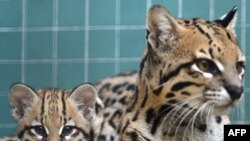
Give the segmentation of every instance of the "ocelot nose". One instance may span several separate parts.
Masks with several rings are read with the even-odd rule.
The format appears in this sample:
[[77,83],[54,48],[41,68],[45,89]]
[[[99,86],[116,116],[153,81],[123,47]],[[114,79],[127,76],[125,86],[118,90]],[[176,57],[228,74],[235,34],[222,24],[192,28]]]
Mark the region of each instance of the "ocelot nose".
[[225,88],[229,94],[232,100],[235,100],[240,98],[243,92],[243,87],[242,86],[240,87],[231,85],[227,85],[226,87],[225,85]]

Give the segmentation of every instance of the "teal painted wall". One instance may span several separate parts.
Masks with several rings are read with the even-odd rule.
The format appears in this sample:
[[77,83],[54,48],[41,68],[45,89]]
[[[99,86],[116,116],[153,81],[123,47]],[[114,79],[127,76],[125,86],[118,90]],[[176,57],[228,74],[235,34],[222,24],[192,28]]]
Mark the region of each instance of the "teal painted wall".
[[[238,23],[236,27],[237,38],[242,48],[246,53],[249,61],[250,49],[250,40],[246,39],[250,37],[250,1],[246,0],[0,0],[0,116],[0,136],[13,134],[16,126],[14,120],[10,115],[7,95],[9,87],[16,82],[25,82],[37,88],[44,87],[60,87],[71,88],[83,82],[93,82],[101,78],[124,71],[137,69],[145,44],[145,15],[148,8],[153,4],[162,4],[177,17],[183,17],[187,18],[196,17],[200,17],[210,19],[215,19],[227,12],[235,5],[239,7]],[[245,81],[245,101],[238,110],[234,111],[231,115],[235,122],[250,123],[250,113],[249,109],[250,103],[250,71],[248,68]]]

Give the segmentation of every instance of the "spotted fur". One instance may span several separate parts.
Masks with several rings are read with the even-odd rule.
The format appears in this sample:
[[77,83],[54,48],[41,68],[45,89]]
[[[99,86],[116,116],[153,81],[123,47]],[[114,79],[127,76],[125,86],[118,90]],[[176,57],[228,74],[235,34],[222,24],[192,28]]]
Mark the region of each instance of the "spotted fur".
[[86,84],[81,85],[77,87],[72,91],[63,89],[53,89],[55,88],[47,89],[33,90],[32,88],[26,85],[22,84],[17,84],[12,86],[10,90],[9,96],[12,114],[18,123],[18,130],[17,134],[18,138],[22,141],[32,141],[36,140],[47,141],[97,141],[97,135],[99,135],[101,123],[103,122],[103,116],[102,112],[103,108],[103,105],[97,95],[96,89],[92,85]]
[[96,83],[95,85],[96,89],[97,87],[98,93],[103,102],[105,107],[104,112],[104,121],[102,125],[102,129],[100,134],[98,138],[99,141],[119,141],[120,137],[118,131],[120,125],[121,115],[124,113],[132,95],[134,94],[137,75],[138,73],[134,71],[135,72],[131,72],[123,73],[110,77],[101,80]]
[[176,19],[163,7],[159,5],[155,5],[149,11],[147,18],[147,48],[142,59],[134,93],[125,113],[122,117],[121,125],[119,129],[122,141],[167,141],[165,140],[179,141],[183,140],[188,141],[219,141],[223,140],[223,124],[220,124],[223,120],[222,116],[227,115],[240,101],[243,90],[242,80],[244,75],[245,63],[245,57],[240,49],[234,34],[234,25],[237,8],[234,8],[221,19],[213,21],[208,21],[204,19]]

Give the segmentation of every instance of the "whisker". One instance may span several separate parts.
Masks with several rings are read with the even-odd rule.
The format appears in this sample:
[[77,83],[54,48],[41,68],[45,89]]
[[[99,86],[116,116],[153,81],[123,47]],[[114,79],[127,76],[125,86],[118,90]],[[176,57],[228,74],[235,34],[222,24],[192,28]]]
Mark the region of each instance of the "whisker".
[[183,106],[189,102],[193,101],[191,100],[197,100],[195,99],[201,97],[199,96],[194,96],[196,97],[191,97],[187,99],[184,100],[170,106],[175,107],[172,109],[171,110],[164,119],[165,121],[169,116],[170,114],[171,116],[174,111],[175,113],[172,115],[177,115],[176,114],[182,107],[183,109]]
[[232,109],[231,115],[233,121],[235,119],[233,118],[237,116],[237,107],[233,110]]
[[239,119],[240,116],[238,107],[237,106],[234,110],[233,120],[236,121],[234,120]]
[[[172,105],[170,106],[172,107],[167,108],[163,111],[160,113],[160,115],[166,111],[167,110],[171,109],[171,110],[164,119],[167,119],[169,115],[171,115],[175,110],[174,116],[176,113],[176,111],[177,113],[179,109],[183,108],[183,106],[189,102],[193,101],[191,100],[196,100],[194,99],[201,97],[199,96],[194,96],[196,97],[191,97],[184,100],[176,103]],[[173,107],[175,108],[172,108]]]
[[[202,124],[203,120],[203,116],[201,116],[205,111],[207,107],[208,108],[209,108],[208,112],[206,113],[206,117],[207,117],[205,121],[205,123],[209,123],[208,122],[210,115],[210,111],[212,107],[213,109],[214,104],[213,106],[212,102],[207,102],[207,103],[204,107],[203,109],[205,110],[200,109],[200,114],[201,112],[200,116],[201,121],[200,121]],[[193,124],[192,129],[191,133],[192,131],[192,137],[194,137],[194,133],[193,135],[194,129],[195,119],[198,115],[199,111],[196,116],[194,116],[192,120],[192,126]],[[209,105],[210,103],[211,105],[212,106]]]
[[[196,100],[196,98],[202,97],[198,95],[199,96],[191,97],[189,98],[179,102],[181,104],[175,106],[179,106],[178,109],[179,110],[180,108],[184,108],[181,106],[183,106],[189,102],[193,101],[191,100]],[[175,111],[174,116],[177,112],[179,111]],[[191,106],[192,108],[192,105],[188,105]],[[170,115],[169,113],[168,117]],[[193,106],[194,106],[194,105],[193,104]]]
[[206,120],[206,123],[210,122],[209,121],[209,117],[213,114],[214,104],[211,104],[213,105],[209,108]]
[[[216,105],[212,104],[212,112],[211,110],[212,116],[214,112],[214,108],[215,106]],[[208,121],[209,123],[209,120]]]
[[188,126],[189,128],[190,123],[194,124],[194,122],[196,118],[196,117],[201,110],[205,108],[209,103],[210,105],[210,102],[207,102],[203,104],[202,105],[196,112],[192,118],[192,120],[190,120],[184,132],[183,139],[185,138],[187,132]]
[[239,116],[238,120],[239,118],[242,122],[244,120],[244,116],[243,115],[242,117],[243,113],[242,109],[243,110],[242,108],[237,106],[236,109],[240,110],[239,111]]
[[[187,116],[195,110],[196,106],[200,105],[199,104],[197,101],[197,103],[193,103],[192,107],[194,108],[190,110],[191,109],[185,109],[172,123],[171,127],[169,129],[168,127],[168,132],[167,133],[168,135],[170,131],[175,124],[175,123],[179,121],[179,125],[178,123],[176,130],[175,131],[175,137],[177,133],[177,132],[179,129],[179,127]],[[178,120],[182,117],[181,121]],[[174,118],[174,116],[171,117]]]
[[[190,104],[188,105],[193,108],[195,108],[190,110],[190,109],[183,110],[181,114],[176,118],[170,128],[168,128],[167,135],[169,135],[171,127],[172,128],[178,121],[179,123],[176,130],[174,135],[176,136],[177,133],[180,127],[180,126],[183,122],[191,113],[195,111],[195,109],[196,107],[197,109],[200,104],[200,101],[196,102],[197,103],[192,103],[192,101],[196,101],[195,100],[203,97],[204,96],[200,94],[200,91],[196,91],[198,92],[193,92],[194,94],[197,93],[196,95],[185,99],[177,102],[168,107],[159,113],[159,116],[163,115],[161,114],[166,114],[166,112],[168,112],[166,116],[165,116],[163,120],[167,120],[169,117],[170,115],[173,119],[178,113],[178,111],[180,111],[186,104]],[[168,84],[171,84],[169,80],[168,82],[163,83],[160,85],[149,91],[149,93],[154,91],[155,90]],[[166,103],[171,100],[177,99],[177,97],[172,97],[174,98],[169,98],[165,100],[165,104]],[[158,106],[160,106],[162,105],[162,101],[161,104],[160,102]],[[180,122],[180,118],[182,118],[181,120]],[[154,98],[157,100],[159,99]],[[184,116],[184,117],[181,116],[185,115]]]
[[[182,105],[183,107],[186,103],[184,102],[191,102],[192,100],[196,100],[196,98],[200,98],[202,96],[197,95],[199,96],[191,97],[180,102],[180,104],[174,107],[176,108],[172,109],[172,111],[168,113],[168,115],[163,119],[166,120],[171,114],[171,118],[175,117],[175,116],[179,110],[183,108]],[[175,124],[181,117],[183,115],[187,113],[186,117],[188,115],[189,115],[188,111],[191,109],[185,109],[173,122],[170,128],[167,129],[171,129],[174,124],[175,126]],[[199,104],[199,102],[195,103],[191,103],[193,104],[189,106],[193,107]],[[183,121],[181,121],[178,126],[180,126],[180,125]],[[167,134],[169,134],[170,131],[168,130]],[[186,118],[184,116],[183,120]],[[176,112],[173,114],[171,113]],[[194,110],[193,108],[192,110]]]
[[180,126],[187,117],[189,115],[194,111],[196,110],[197,107],[198,109],[199,103],[195,103],[195,104],[191,106],[194,107],[190,110],[191,109],[186,109],[185,111],[180,114],[172,125],[171,128],[176,122],[177,121],[178,121],[181,116],[182,118],[178,125],[177,126],[176,130],[175,128],[174,140],[176,136]]

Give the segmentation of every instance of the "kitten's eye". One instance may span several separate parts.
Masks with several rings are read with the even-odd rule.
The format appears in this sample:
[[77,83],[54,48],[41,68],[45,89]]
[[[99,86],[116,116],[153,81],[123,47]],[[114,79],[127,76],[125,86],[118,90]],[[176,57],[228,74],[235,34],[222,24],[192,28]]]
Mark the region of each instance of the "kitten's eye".
[[64,127],[61,133],[61,137],[62,135],[63,137],[72,135],[75,131],[75,128],[72,126],[64,126]]
[[47,135],[46,131],[44,127],[40,125],[36,125],[38,126],[33,126],[31,130],[32,132],[40,136],[44,137],[48,136]]
[[241,72],[242,74],[242,72],[245,68],[245,63],[243,62],[237,62],[236,65],[237,72],[240,74]]
[[206,59],[198,59],[196,62],[197,67],[202,71],[209,73],[215,74],[219,72],[219,71],[216,65],[213,61]]

